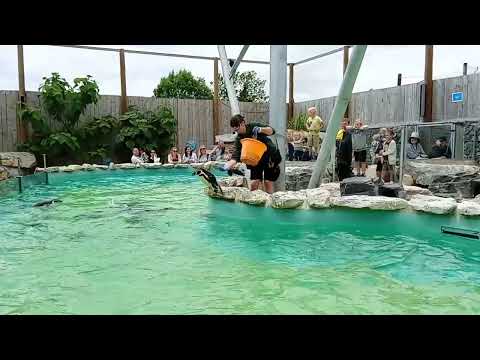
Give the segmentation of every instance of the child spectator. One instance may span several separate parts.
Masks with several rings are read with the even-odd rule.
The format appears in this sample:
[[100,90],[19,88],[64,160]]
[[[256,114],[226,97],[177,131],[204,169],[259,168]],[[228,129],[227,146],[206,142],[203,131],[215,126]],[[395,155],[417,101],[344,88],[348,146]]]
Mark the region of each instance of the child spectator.
[[395,134],[394,136],[393,130],[389,130],[386,137],[383,150],[382,149],[383,163],[382,169],[383,171],[383,178],[387,183],[393,184],[395,172],[396,160],[396,144],[394,140]]
[[225,152],[225,147],[224,142],[220,140],[217,145],[213,148],[211,153],[210,156],[211,159],[210,160],[214,161],[218,161],[222,160]]
[[203,145],[201,145],[199,149],[198,160],[199,163],[204,163],[208,161],[209,159],[209,157],[206,151],[206,147]]
[[293,135],[294,158],[294,159],[298,161],[299,161],[303,160],[304,150],[304,140],[302,136],[302,132],[296,131]]
[[187,164],[192,163],[196,163],[197,161],[197,157],[195,153],[192,150],[190,146],[186,146],[185,149],[184,154],[182,159],[182,163],[186,163]]
[[171,164],[176,164],[181,163],[181,157],[176,147],[173,147],[170,152],[168,156],[168,163]]
[[367,142],[367,135],[365,130],[368,126],[363,124],[360,119],[355,120],[353,129],[349,125],[348,129],[352,129],[351,133],[352,135],[352,145],[355,163],[356,176],[360,176],[364,177],[366,172],[367,162],[367,151],[368,147]]

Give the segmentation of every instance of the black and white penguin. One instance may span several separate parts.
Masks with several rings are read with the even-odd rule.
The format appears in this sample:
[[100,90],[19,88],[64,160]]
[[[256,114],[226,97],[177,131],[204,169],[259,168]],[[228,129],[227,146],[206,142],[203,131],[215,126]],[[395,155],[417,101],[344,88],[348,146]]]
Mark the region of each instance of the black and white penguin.
[[200,177],[203,182],[213,191],[217,194],[219,192],[223,194],[223,192],[214,175],[210,172],[204,169],[199,169],[195,171],[194,171],[192,175],[196,175]]
[[32,206],[37,207],[38,207],[51,205],[55,203],[59,203],[63,202],[59,199],[48,199],[50,200],[45,200],[37,203]]

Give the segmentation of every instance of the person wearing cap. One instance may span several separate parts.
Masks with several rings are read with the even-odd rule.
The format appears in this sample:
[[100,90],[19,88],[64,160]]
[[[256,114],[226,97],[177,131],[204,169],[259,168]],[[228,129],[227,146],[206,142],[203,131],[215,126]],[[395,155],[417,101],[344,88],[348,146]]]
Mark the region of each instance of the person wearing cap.
[[322,119],[317,115],[317,111],[315,107],[310,107],[308,110],[308,114],[309,116],[306,122],[306,127],[308,131],[307,141],[307,145],[312,153],[318,154],[320,146],[320,131],[324,128],[324,123]]
[[341,124],[341,127],[337,133],[336,138],[336,152],[337,168],[339,181],[352,176],[352,168],[351,170],[353,148],[352,147],[352,137],[351,133],[348,129],[349,122],[348,119],[344,119]]
[[207,154],[205,145],[201,145],[199,149],[198,160],[196,160],[200,163],[204,163],[208,161],[209,159],[208,154]]
[[409,139],[406,150],[406,157],[411,160],[418,159],[428,158],[428,157],[423,149],[422,145],[419,142],[420,138],[417,132],[412,132],[412,133]]
[[282,161],[282,157],[278,148],[269,137],[275,134],[275,130],[270,126],[260,123],[255,122],[246,124],[244,116],[237,114],[231,118],[230,123],[232,130],[237,133],[233,155],[231,160],[226,163],[221,170],[226,171],[233,169],[236,164],[240,162],[241,158],[242,145],[241,140],[247,138],[253,138],[265,144],[267,149],[256,166],[247,166],[251,174],[251,191],[257,190],[262,180],[265,192],[269,193],[273,193],[273,184],[278,178],[280,174],[280,169],[279,165]]
[[435,143],[432,147],[432,151],[431,158],[446,158],[450,159],[452,155],[451,152],[448,142],[446,137],[443,136],[438,139],[437,139]]

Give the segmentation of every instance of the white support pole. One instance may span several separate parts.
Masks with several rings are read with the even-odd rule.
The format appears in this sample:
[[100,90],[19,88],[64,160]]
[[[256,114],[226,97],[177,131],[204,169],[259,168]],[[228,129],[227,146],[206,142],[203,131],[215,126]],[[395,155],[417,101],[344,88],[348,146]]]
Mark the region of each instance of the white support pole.
[[287,85],[287,45],[270,45],[270,107],[269,114],[270,124],[275,130],[276,134],[275,136],[278,143],[279,150],[283,158],[280,164],[280,175],[274,186],[274,191],[285,191],[285,155],[287,146],[286,141],[287,109],[286,99]]
[[399,182],[400,186],[403,186],[403,182],[404,164],[405,153],[406,141],[406,133],[407,131],[406,126],[402,126],[401,130],[401,134],[400,161],[399,178]]
[[237,59],[233,65],[230,71],[230,77],[231,79],[234,75],[236,71],[236,70],[240,64],[249,47],[249,45],[244,45]]
[[217,45],[218,50],[221,63],[222,67],[223,79],[226,86],[228,96],[231,108],[232,116],[240,113],[239,105],[238,101],[233,84],[230,77],[230,67],[226,52],[225,45]]
[[344,76],[335,104],[334,108],[327,127],[326,134],[311,177],[308,187],[310,189],[318,187],[320,183],[328,163],[328,160],[331,155],[332,148],[334,147],[336,135],[348,104],[351,98],[354,85],[364,57],[368,45],[356,45],[353,51]]

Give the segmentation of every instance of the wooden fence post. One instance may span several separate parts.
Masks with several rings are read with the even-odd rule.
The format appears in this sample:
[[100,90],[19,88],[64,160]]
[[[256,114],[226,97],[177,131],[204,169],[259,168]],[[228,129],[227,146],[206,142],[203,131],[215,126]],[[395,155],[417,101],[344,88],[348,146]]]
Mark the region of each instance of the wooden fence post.
[[402,80],[402,75],[400,72],[397,77],[397,86],[401,86]]
[[433,98],[433,45],[425,45],[425,72],[424,76],[425,86],[425,110],[424,121],[432,122]]
[[219,118],[220,118],[219,113],[219,78],[218,63],[218,59],[214,59],[214,80],[213,109],[213,143],[215,143],[215,138],[217,134],[218,136],[220,131],[220,127]]
[[[19,92],[19,96],[20,108],[23,108],[26,101],[25,81],[24,62],[23,45],[17,45],[18,70]],[[17,143],[23,143],[27,140],[28,136],[28,128],[26,124],[17,116]]]
[[463,75],[466,76],[467,74],[467,68],[468,64],[466,63],[464,63],[463,66]]
[[[349,59],[349,48],[348,46],[344,46],[343,55],[343,76],[344,76],[348,65]],[[347,105],[344,116],[345,118],[349,118],[350,102]]]
[[128,111],[128,103],[126,87],[126,81],[125,60],[125,54],[124,49],[120,49],[119,56],[120,54],[120,67],[121,89],[120,110],[121,115],[122,114]]
[[292,63],[290,64],[289,65],[289,94],[288,115],[287,124],[288,126],[288,121],[292,119],[294,116],[294,64]]

